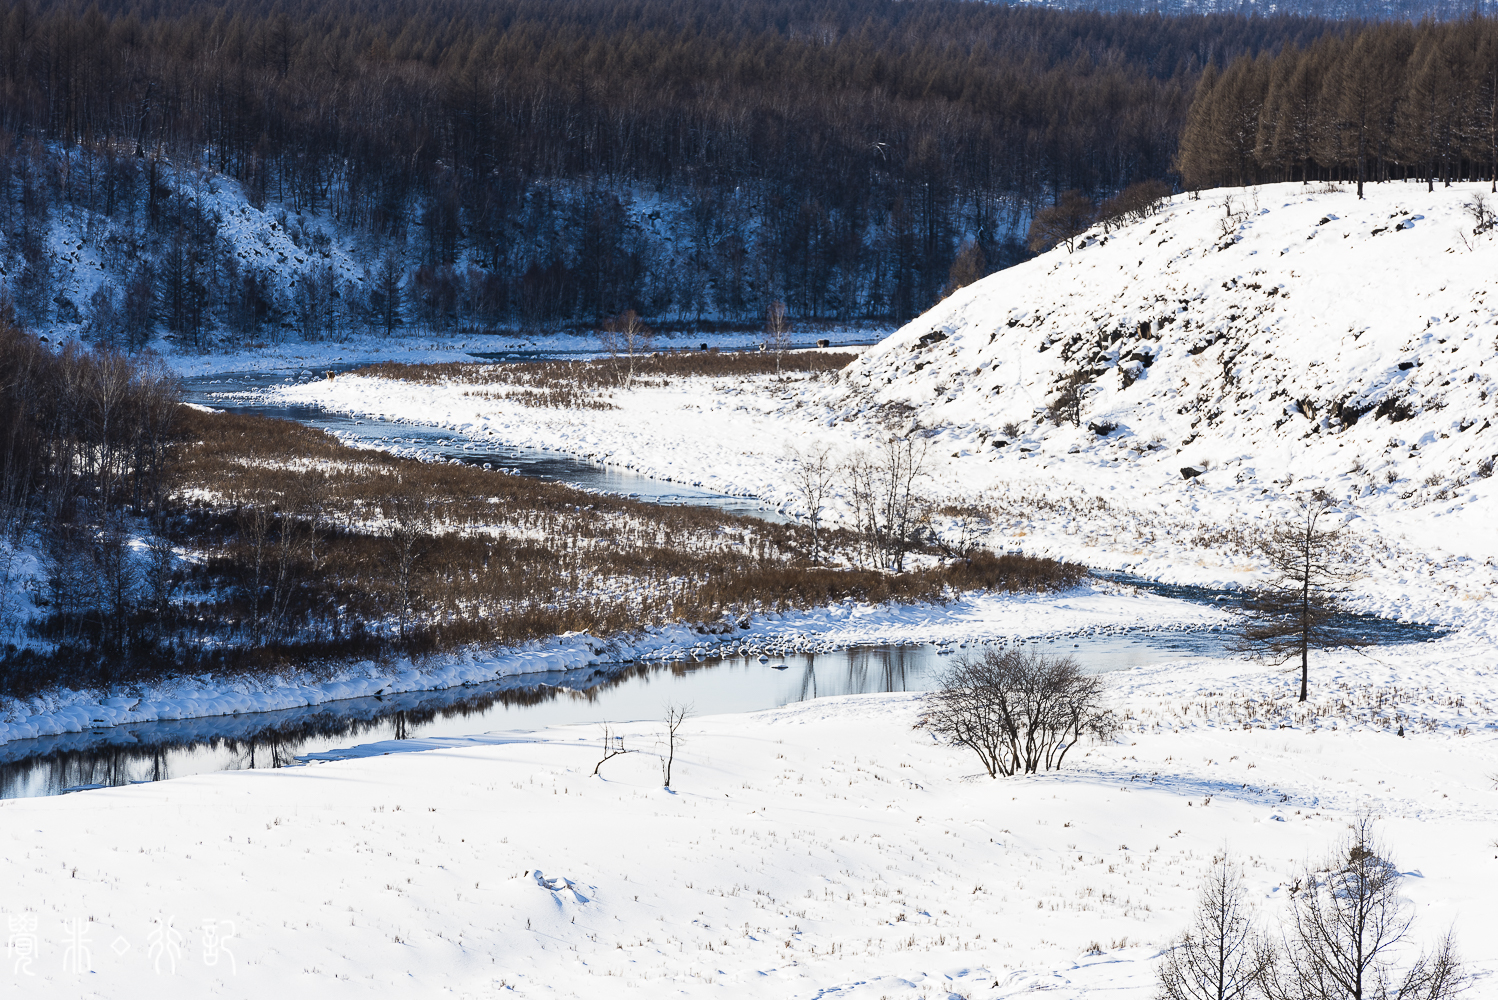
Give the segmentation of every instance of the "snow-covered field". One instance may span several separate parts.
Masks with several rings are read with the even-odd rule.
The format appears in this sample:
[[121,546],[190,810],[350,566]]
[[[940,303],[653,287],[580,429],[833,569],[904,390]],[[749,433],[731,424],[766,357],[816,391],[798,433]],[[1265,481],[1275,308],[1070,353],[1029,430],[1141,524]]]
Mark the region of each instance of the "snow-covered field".
[[[1187,660],[1111,675],[1109,701],[1129,720],[1120,737],[1068,759],[1065,772],[1011,779],[974,778],[978,761],[914,728],[920,696],[879,695],[817,700],[770,712],[690,720],[669,792],[660,787],[658,723],[620,726],[629,750],[592,777],[600,735],[594,728],[552,728],[526,742],[425,744],[420,754],[381,744],[351,758],[287,771],[228,773],[0,805],[7,933],[37,952],[27,968],[8,967],[21,995],[137,997],[298,995],[920,997],[1153,997],[1153,958],[1186,925],[1199,877],[1224,848],[1241,860],[1263,922],[1278,923],[1302,865],[1325,855],[1356,815],[1372,813],[1394,852],[1416,923],[1406,956],[1451,928],[1475,978],[1469,997],[1498,997],[1498,655],[1495,651],[1493,485],[1482,460],[1498,453],[1487,383],[1498,368],[1495,234],[1472,235],[1465,188],[1370,187],[1368,200],[1285,185],[1176,202],[1162,215],[995,275],[955,295],[830,379],[687,380],[614,392],[615,411],[560,412],[463,394],[468,389],[342,377],[276,389],[275,399],[455,429],[510,444],[582,454],[655,476],[794,506],[788,447],[831,446],[841,456],[917,428],[930,444],[932,493],[989,503],[999,515],[989,543],[1182,582],[1248,582],[1260,571],[1243,539],[1313,486],[1342,497],[1365,572],[1354,595],[1362,610],[1453,625],[1441,641],[1312,659],[1312,701],[1296,705],[1285,676],[1249,661]],[[1002,636],[1216,621],[1213,610],[1101,590],[1037,598],[981,598],[940,609],[836,608],[756,623],[740,641],[787,644]],[[1090,373],[1081,428],[1036,419],[1064,378]],[[635,654],[687,655],[700,636],[650,636]],[[93,971],[78,973],[81,932]]]
[[[449,747],[278,771],[224,773],[50,799],[0,803],[0,862],[11,934],[34,934],[35,959],[5,972],[15,996],[478,996],[1017,997],[1042,988],[1057,997],[1151,998],[1154,956],[1187,922],[1199,876],[1224,847],[1246,864],[1250,893],[1267,925],[1284,915],[1287,887],[1306,861],[1324,856],[1357,812],[1372,809],[1397,858],[1416,921],[1412,947],[1453,928],[1477,978],[1472,997],[1498,995],[1495,829],[1493,715],[1445,708],[1401,739],[1381,724],[1332,715],[1284,726],[1272,718],[1240,722],[1239,695],[1264,683],[1235,664],[1201,664],[1139,673],[1115,693],[1137,722],[1114,744],[1090,748],[1062,773],[1011,779],[974,778],[978,762],[914,729],[918,697],[894,694],[818,700],[767,713],[690,720],[668,792],[661,788],[658,724],[623,726],[626,753],[590,776],[599,754],[596,728],[550,729],[529,742]],[[1441,691],[1494,694],[1494,655],[1484,648],[1454,664],[1422,657],[1423,676]],[[1351,663],[1335,671],[1351,683],[1366,677]],[[91,971],[80,974],[79,932]]]

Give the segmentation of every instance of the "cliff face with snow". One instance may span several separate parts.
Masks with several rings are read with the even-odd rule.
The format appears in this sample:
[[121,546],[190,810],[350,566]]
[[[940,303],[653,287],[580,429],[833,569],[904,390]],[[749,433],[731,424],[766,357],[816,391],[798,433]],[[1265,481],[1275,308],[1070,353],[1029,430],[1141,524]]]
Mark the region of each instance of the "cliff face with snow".
[[[1121,476],[1147,489],[1185,483],[1224,499],[1325,487],[1365,511],[1414,512],[1421,521],[1453,514],[1462,529],[1490,531],[1472,504],[1491,496],[1492,461],[1498,450],[1493,378],[1498,372],[1498,232],[1481,225],[1474,202],[1498,203],[1482,184],[1427,191],[1415,184],[1370,185],[1365,196],[1287,184],[1177,197],[1157,216],[1107,232],[1099,226],[1075,242],[961,290],[860,358],[843,380],[853,397],[960,440],[1006,464],[1051,456],[1054,476],[1109,482]],[[1070,391],[1080,399],[1075,412],[1053,405]]]

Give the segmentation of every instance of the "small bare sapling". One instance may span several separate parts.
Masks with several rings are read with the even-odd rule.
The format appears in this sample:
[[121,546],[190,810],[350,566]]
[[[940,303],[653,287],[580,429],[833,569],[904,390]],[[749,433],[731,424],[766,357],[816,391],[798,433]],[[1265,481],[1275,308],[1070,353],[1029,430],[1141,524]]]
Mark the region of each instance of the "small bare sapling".
[[679,733],[680,727],[691,714],[691,707],[668,702],[665,708],[665,735],[666,751],[661,760],[663,776],[663,787],[670,789],[675,748],[684,740]]
[[593,772],[593,776],[600,776],[600,769],[602,764],[613,758],[634,751],[626,749],[623,736],[614,732],[610,724],[605,722],[602,727],[602,732],[603,755],[597,763]]

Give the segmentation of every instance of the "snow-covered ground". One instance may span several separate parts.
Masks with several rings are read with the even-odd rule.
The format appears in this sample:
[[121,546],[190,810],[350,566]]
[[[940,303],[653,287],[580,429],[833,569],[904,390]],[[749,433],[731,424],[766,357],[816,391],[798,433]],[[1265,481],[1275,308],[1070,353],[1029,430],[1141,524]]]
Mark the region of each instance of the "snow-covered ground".
[[[1132,721],[1118,742],[1086,748],[1060,773],[991,781],[972,758],[915,730],[918,696],[880,695],[818,700],[767,713],[689,720],[668,793],[659,772],[660,725],[622,726],[626,753],[590,776],[600,753],[596,727],[549,730],[526,742],[472,743],[274,771],[233,772],[0,805],[0,863],[11,936],[34,934],[35,959],[3,970],[15,996],[479,996],[1012,997],[1152,997],[1153,958],[1187,923],[1199,877],[1225,847],[1246,865],[1249,891],[1266,926],[1284,916],[1287,888],[1305,862],[1325,856],[1358,812],[1372,810],[1397,859],[1416,921],[1411,948],[1453,929],[1477,979],[1471,997],[1498,996],[1495,830],[1494,654],[1486,647],[1412,662],[1436,691],[1469,697],[1467,708],[1433,707],[1428,723],[1395,736],[1388,722],[1341,712],[1329,695],[1318,718],[1291,721],[1245,708],[1265,678],[1241,664],[1200,662],[1132,673],[1113,693]],[[1361,659],[1326,670],[1353,688],[1382,683],[1381,669]],[[78,973],[80,931],[90,972]]]
[[[1295,494],[1320,487],[1341,498],[1371,570],[1360,597],[1368,611],[1466,624],[1498,579],[1492,458],[1498,455],[1498,399],[1488,395],[1498,365],[1498,302],[1486,304],[1498,273],[1498,230],[1475,235],[1467,207],[1481,185],[1426,191],[1416,185],[1373,185],[1362,203],[1349,191],[1319,193],[1292,183],[1191,199],[1181,195],[1161,215],[1108,234],[1095,230],[1069,255],[1063,248],[970,285],[861,356],[837,378],[688,379],[612,393],[613,410],[555,411],[470,393],[472,387],[347,378],[283,386],[274,399],[453,429],[479,438],[584,456],[646,474],[799,509],[791,478],[795,450],[830,445],[838,457],[876,448],[887,435],[918,430],[928,446],[929,490],[942,499],[987,501],[1004,513],[989,542],[1182,583],[1249,582],[1260,568],[1241,542],[1260,525],[1292,508]],[[1064,379],[1078,370],[1089,373],[1081,427],[1040,419]]]

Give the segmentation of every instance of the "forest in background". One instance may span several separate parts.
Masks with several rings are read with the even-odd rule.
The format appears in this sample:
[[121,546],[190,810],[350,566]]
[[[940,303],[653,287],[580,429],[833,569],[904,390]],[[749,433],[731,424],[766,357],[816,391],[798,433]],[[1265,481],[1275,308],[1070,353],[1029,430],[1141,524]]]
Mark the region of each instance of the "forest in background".
[[[106,343],[141,344],[160,326],[188,344],[261,341],[269,329],[316,337],[346,327],[460,329],[585,325],[632,308],[655,323],[758,322],[774,300],[802,319],[902,321],[936,300],[965,249],[964,273],[981,273],[1022,260],[1029,216],[1065,189],[1101,199],[1138,180],[1167,177],[1202,67],[1314,43],[1337,25],[1295,17],[1107,15],[933,0],[750,0],[383,2],[322,2],[301,5],[295,18],[276,3],[10,4],[0,17],[0,169],[14,187],[3,208],[3,279],[24,323],[73,323]],[[237,180],[251,206],[284,206],[286,227],[313,262],[295,273],[246,264],[220,214],[183,175]],[[108,277],[86,295],[64,295],[66,264],[50,236],[60,215],[82,220],[80,244],[94,243]],[[353,239],[363,271],[355,280],[315,263],[334,239]]]
[[[1213,67],[1205,72],[1182,135],[1179,160],[1181,178],[1191,188],[1296,180],[1357,182],[1360,195],[1365,182],[1418,179],[1430,186],[1464,180],[1494,180],[1498,175],[1498,19],[1474,17],[1446,23],[1382,24],[1287,47],[1277,55],[1239,56],[1219,75]],[[1478,222],[1479,228],[1493,224],[1491,208]]]

